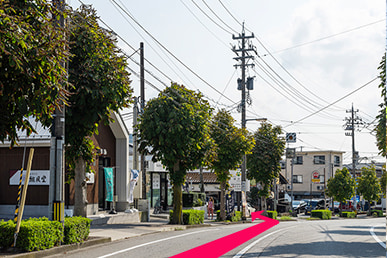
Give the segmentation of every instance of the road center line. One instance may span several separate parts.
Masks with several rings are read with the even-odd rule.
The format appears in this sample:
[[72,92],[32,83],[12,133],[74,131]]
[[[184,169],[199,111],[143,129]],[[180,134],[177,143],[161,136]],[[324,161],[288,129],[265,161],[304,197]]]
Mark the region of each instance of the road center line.
[[286,231],[295,226],[290,227],[285,229],[280,229],[270,233],[258,239],[252,243],[250,244],[239,252],[234,256],[232,257],[235,258],[242,257],[247,251],[259,242],[264,239],[272,235],[281,231]]
[[382,226],[383,228],[384,224],[378,224],[380,225],[372,226],[370,229],[370,233],[377,242],[384,248],[386,248],[386,244],[378,238],[374,232],[374,228],[380,226]]
[[181,237],[185,236],[199,233],[208,231],[217,230],[219,229],[206,229],[208,230],[203,230],[179,235],[167,238],[157,240],[150,242],[149,242],[135,246],[125,249],[108,254],[107,254],[103,256],[99,256],[99,258],[103,258],[113,256],[117,254],[123,253],[134,249],[148,245],[149,245],[160,242],[165,241],[172,239]]

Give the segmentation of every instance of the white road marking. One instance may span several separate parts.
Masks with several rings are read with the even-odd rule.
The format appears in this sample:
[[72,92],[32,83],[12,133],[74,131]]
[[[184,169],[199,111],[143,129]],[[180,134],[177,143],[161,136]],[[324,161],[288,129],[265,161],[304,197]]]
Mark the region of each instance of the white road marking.
[[199,233],[208,231],[217,230],[219,229],[206,229],[208,230],[203,230],[179,235],[167,238],[157,240],[150,242],[149,242],[135,246],[125,249],[108,254],[101,256],[99,256],[99,258],[103,258],[112,256],[129,251],[134,249],[148,245],[149,245],[160,242],[165,241],[172,239],[181,237],[185,236]]
[[380,225],[372,226],[370,229],[370,233],[377,242],[384,248],[386,248],[386,244],[378,238],[374,232],[374,228],[380,226],[382,226],[383,228],[384,224],[378,224]]
[[242,257],[247,251],[259,242],[264,239],[272,235],[281,231],[286,231],[295,226],[290,227],[285,229],[280,229],[271,233],[268,234],[258,239],[243,249],[234,256],[232,257],[235,258]]

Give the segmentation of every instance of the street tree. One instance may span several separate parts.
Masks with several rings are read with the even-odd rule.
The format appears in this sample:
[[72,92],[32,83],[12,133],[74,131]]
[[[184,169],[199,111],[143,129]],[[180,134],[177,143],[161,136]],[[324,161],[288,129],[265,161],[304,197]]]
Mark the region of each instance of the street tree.
[[170,179],[173,185],[173,216],[171,222],[174,224],[182,224],[182,185],[185,181],[187,171],[197,168],[203,162],[210,140],[208,130],[212,110],[208,102],[204,100],[202,94],[189,90],[182,85],[172,83],[172,85],[159,93],[158,97],[150,100],[146,105],[143,113],[140,117],[138,127],[137,127],[140,140],[139,149],[142,153],[152,155],[153,161],[160,161],[166,168],[169,171]]
[[230,171],[241,165],[244,155],[249,153],[254,145],[254,139],[245,128],[237,128],[234,124],[235,120],[227,110],[222,109],[214,116],[211,122],[211,127],[210,134],[212,139],[214,140],[216,157],[209,166],[215,173],[220,184],[221,195],[220,196],[220,219],[224,221],[226,216],[225,211],[225,192],[228,187],[228,182],[231,176]]
[[69,105],[66,111],[66,128],[65,132],[66,148],[66,160],[69,170],[70,178],[75,176],[75,197],[74,214],[80,216],[86,216],[86,185],[85,172],[91,172],[91,165],[95,158],[96,149],[91,138],[93,134],[98,134],[98,123],[108,124],[112,121],[111,116],[112,112],[118,112],[121,108],[126,107],[131,103],[132,95],[132,89],[130,85],[129,74],[126,69],[127,61],[117,47],[117,42],[112,32],[105,30],[98,25],[96,11],[90,6],[83,5],[71,14],[71,20],[70,49],[72,57],[69,63],[69,81],[73,86],[70,90]]
[[10,140],[11,146],[15,145],[18,139],[17,130],[25,130],[29,136],[35,130],[34,126],[29,122],[28,117],[32,116],[47,126],[56,106],[66,99],[66,72],[60,61],[66,62],[69,56],[67,48],[68,43],[65,37],[67,29],[56,26],[54,21],[63,14],[46,0],[32,0],[18,1],[2,0],[0,6],[0,125],[0,141]]
[[383,198],[386,198],[386,193],[385,189],[386,189],[387,176],[386,169],[386,165],[384,165],[383,168],[383,173],[380,179],[379,178],[380,187]]
[[381,71],[380,72],[379,76],[380,80],[379,88],[381,89],[381,96],[383,100],[383,102],[379,105],[380,109],[379,113],[376,118],[377,120],[377,125],[375,129],[377,142],[377,145],[380,152],[379,154],[385,157],[387,157],[387,142],[386,119],[387,100],[386,91],[386,55],[384,55],[381,62],[380,61],[380,66],[377,68]]
[[[329,179],[327,183],[327,190],[326,194],[330,197],[331,197],[336,201],[337,201],[341,203],[345,202],[350,199],[355,195],[355,182],[353,178],[351,176],[347,168],[344,167],[342,170],[338,169],[335,173],[334,177]],[[340,205],[340,216],[342,213],[342,205]]]
[[270,189],[273,185],[273,179],[278,178],[281,171],[280,162],[285,149],[285,140],[279,136],[283,130],[278,126],[273,126],[268,123],[262,123],[260,128],[254,133],[254,138],[256,143],[252,151],[252,153],[247,156],[247,176],[249,180],[255,179],[260,186],[258,193],[258,195],[261,199],[261,209],[266,209],[266,199],[270,193]]
[[363,167],[361,170],[361,176],[357,178],[358,185],[357,186],[357,192],[364,197],[364,199],[368,201],[369,205],[371,202],[379,199],[381,190],[379,181],[376,175],[376,171],[374,166],[370,167]]

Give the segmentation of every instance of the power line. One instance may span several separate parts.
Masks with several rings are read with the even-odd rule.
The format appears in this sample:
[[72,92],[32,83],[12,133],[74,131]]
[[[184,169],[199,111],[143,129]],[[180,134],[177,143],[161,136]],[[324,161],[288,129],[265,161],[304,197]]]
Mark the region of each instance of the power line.
[[380,78],[379,77],[375,77],[375,78],[363,85],[351,92],[346,95],[335,101],[323,108],[305,117],[294,122],[293,124],[295,124],[308,118],[319,113],[320,112],[337,103],[351,95],[363,88],[367,86],[376,80]]
[[[205,80],[194,71],[188,66],[184,63],[178,58],[167,48],[159,41],[147,30],[131,15],[119,5],[117,3],[115,0],[110,0],[113,2],[131,19],[149,36],[159,45],[169,54],[182,65],[193,74],[200,80],[208,86],[219,94],[222,95],[222,93]],[[223,95],[225,98],[231,102],[235,102],[232,100],[228,97],[224,95]]]
[[229,31],[223,27],[211,18],[197,3],[193,0],[190,1],[205,15],[205,16],[216,25],[221,29],[227,33],[230,34],[231,34],[233,33]]

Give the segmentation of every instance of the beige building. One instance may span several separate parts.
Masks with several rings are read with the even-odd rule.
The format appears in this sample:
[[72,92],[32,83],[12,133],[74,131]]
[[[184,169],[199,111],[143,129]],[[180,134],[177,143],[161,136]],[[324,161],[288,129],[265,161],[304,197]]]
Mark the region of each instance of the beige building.
[[291,182],[293,183],[293,195],[295,200],[303,199],[322,198],[324,197],[324,190],[326,187],[327,180],[332,177],[337,169],[342,169],[343,165],[343,161],[342,157],[344,152],[338,151],[296,151],[293,164],[293,174],[292,171],[291,158],[288,158],[281,163],[282,169],[281,173],[288,179],[289,183],[287,186],[287,191],[290,196],[292,191]]

